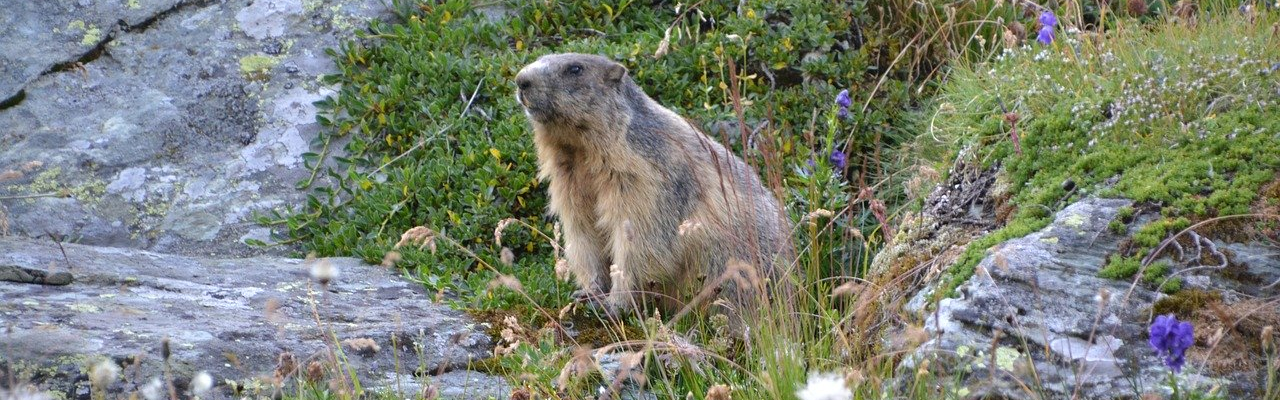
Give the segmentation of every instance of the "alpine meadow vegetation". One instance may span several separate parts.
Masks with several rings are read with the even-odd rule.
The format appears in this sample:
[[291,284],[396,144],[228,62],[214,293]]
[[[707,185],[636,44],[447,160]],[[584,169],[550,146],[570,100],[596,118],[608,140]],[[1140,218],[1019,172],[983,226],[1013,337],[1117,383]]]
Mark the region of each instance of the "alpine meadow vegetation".
[[[276,242],[316,256],[353,256],[392,267],[488,326],[497,344],[493,358],[474,362],[468,369],[507,377],[515,398],[612,398],[639,389],[667,399],[773,399],[967,398],[963,372],[930,367],[928,360],[903,369],[897,363],[928,338],[920,322],[897,311],[913,278],[880,274],[870,268],[875,255],[893,239],[903,215],[921,211],[928,194],[957,163],[999,170],[1006,210],[997,229],[971,242],[943,273],[939,299],[970,278],[990,247],[1041,229],[1065,205],[1088,196],[1121,197],[1136,201],[1108,229],[1130,235],[1124,253],[1111,255],[1102,277],[1134,280],[1172,294],[1183,286],[1175,268],[1154,261],[1170,235],[1207,220],[1257,213],[1259,203],[1280,208],[1280,194],[1265,194],[1280,168],[1280,17],[1272,5],[1259,2],[1247,10],[1225,2],[1202,1],[1194,16],[1178,15],[1174,2],[1004,1],[923,2],[902,0],[768,0],[673,2],[601,0],[399,1],[397,22],[373,21],[365,34],[329,52],[339,71],[323,79],[339,90],[319,104],[323,129],[305,158],[312,175],[297,185],[310,194],[306,203],[258,217],[285,234]],[[772,301],[752,328],[736,333],[725,318],[651,314],[614,320],[573,304],[573,284],[563,279],[562,238],[554,219],[546,217],[546,183],[539,181],[529,125],[514,97],[515,72],[541,55],[558,52],[600,53],[624,64],[647,94],[693,121],[753,165],[789,211],[803,289],[789,301]],[[1170,315],[1134,325],[1151,333],[1150,347],[1169,365],[1174,389],[1192,327]],[[351,381],[345,391],[303,381],[291,398],[405,397],[368,391]],[[1275,377],[1276,349],[1269,327],[1260,347],[1267,355],[1266,399],[1280,396]],[[1157,215],[1135,227],[1135,212]],[[1209,392],[1179,398],[1213,398]]]

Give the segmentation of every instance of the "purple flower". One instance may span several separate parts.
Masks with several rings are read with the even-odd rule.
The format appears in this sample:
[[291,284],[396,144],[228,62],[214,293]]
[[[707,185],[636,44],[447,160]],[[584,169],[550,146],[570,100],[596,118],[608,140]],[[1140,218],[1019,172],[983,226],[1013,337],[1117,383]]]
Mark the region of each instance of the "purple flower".
[[830,154],[829,160],[833,166],[837,169],[843,170],[847,165],[847,158],[846,154],[839,150],[835,150]]
[[1052,27],[1057,25],[1058,21],[1054,13],[1050,10],[1046,10],[1039,16],[1038,21],[1042,26],[1048,26]]
[[852,103],[850,98],[849,91],[846,89],[840,92],[836,97],[836,104],[842,109],[846,109],[850,107]]
[[837,115],[840,119],[847,119],[849,116],[849,109],[844,107],[840,107],[838,110]]
[[1178,373],[1185,362],[1185,352],[1194,342],[1194,328],[1189,322],[1179,322],[1173,314],[1169,314],[1156,317],[1149,329],[1149,342],[1152,347],[1163,360],[1164,364],[1171,369],[1174,373]]
[[1053,42],[1055,33],[1054,28],[1051,26],[1046,25],[1040,29],[1036,39],[1041,43],[1047,45]]

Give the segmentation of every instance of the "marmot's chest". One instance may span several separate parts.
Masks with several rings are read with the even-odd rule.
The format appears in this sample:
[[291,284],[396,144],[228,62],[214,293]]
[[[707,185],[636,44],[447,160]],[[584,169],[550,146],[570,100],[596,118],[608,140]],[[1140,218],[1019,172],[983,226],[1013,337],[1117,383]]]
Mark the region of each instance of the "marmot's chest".
[[565,189],[562,193],[572,197],[571,202],[575,212],[588,219],[596,226],[606,228],[621,226],[625,221],[630,220],[634,223],[650,218],[650,214],[661,211],[654,209],[660,196],[661,181],[654,176],[658,173],[647,163],[638,163],[624,167],[609,165],[583,166],[564,170],[561,177],[565,179]]

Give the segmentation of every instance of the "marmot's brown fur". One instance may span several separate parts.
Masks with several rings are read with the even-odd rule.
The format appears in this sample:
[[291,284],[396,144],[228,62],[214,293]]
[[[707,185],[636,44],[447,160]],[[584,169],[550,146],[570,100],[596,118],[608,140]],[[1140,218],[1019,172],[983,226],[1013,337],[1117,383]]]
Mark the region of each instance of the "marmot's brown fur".
[[778,267],[791,252],[790,228],[776,199],[761,183],[755,171],[735,155],[680,116],[651,99],[632,81],[625,66],[600,56],[577,54],[546,55],[521,70],[517,76],[517,97],[533,126],[540,178],[550,182],[550,210],[562,223],[568,267],[582,290],[578,296],[602,297],[611,311],[622,311],[648,300],[668,310],[679,309],[705,289],[710,291],[709,300],[725,298],[740,307],[756,306],[765,280],[779,281]]

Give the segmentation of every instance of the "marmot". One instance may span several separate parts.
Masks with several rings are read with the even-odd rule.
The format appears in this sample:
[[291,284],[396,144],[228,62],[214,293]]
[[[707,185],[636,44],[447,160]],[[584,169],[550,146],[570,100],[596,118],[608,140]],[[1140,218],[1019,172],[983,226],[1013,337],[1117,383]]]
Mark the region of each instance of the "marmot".
[[550,213],[562,222],[568,267],[581,289],[574,297],[600,299],[610,312],[625,311],[646,301],[667,310],[680,309],[705,289],[707,300],[725,299],[740,308],[754,307],[766,281],[779,282],[778,266],[791,255],[790,228],[782,208],[749,165],[679,115],[654,101],[631,79],[625,66],[604,57],[584,54],[556,54],[544,56],[522,69],[516,77],[517,97],[533,127],[540,179],[549,181]]

